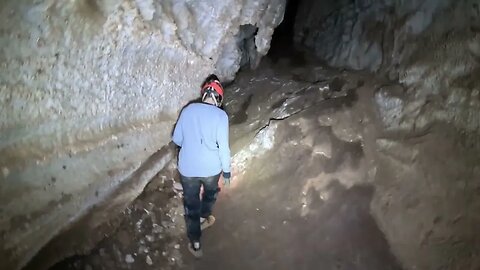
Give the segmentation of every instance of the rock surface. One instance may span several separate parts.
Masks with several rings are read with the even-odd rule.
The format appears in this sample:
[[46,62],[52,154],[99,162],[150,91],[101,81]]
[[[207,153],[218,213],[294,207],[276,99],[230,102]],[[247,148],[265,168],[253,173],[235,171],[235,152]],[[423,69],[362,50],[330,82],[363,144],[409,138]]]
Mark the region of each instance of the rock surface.
[[[396,98],[387,97],[384,91],[375,96],[385,123],[393,129],[413,130],[425,128],[437,121],[453,122],[457,128],[479,133],[480,114],[478,94],[480,90],[480,83],[478,79],[480,44],[480,6],[478,1],[457,1],[453,0],[427,1],[410,0],[404,1],[392,1],[388,0],[376,1],[361,0],[349,1],[307,1],[300,3],[295,25],[295,42],[297,47],[310,50],[333,66],[374,71],[388,75],[391,80],[398,81],[406,88],[407,94],[401,102]],[[392,108],[395,112],[384,110]],[[396,114],[394,121],[391,114]]]
[[[242,55],[236,39],[241,25],[251,24],[259,28],[254,37],[256,59],[267,53],[273,31],[283,18],[284,0],[215,1],[83,0],[68,1],[3,1],[0,10],[0,43],[2,48],[0,70],[0,166],[1,170],[0,205],[0,268],[18,269],[64,228],[81,217],[95,205],[109,197],[123,182],[140,169],[143,162],[169,141],[170,131],[179,110],[185,103],[197,96],[199,84],[210,72],[216,72],[225,80],[231,80],[240,66]],[[130,194],[122,199],[127,202],[137,196],[146,183],[145,179]],[[161,164],[143,178],[151,177],[161,169]]]

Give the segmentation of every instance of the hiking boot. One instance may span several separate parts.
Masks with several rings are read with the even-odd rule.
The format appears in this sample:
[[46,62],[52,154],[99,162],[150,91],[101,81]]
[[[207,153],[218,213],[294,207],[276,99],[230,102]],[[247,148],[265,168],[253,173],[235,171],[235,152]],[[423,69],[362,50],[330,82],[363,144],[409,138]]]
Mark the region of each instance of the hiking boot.
[[203,252],[201,248],[200,242],[193,242],[188,245],[188,249],[192,255],[196,258],[201,258],[203,256]]
[[201,230],[205,230],[207,228],[211,226],[215,223],[215,217],[212,215],[210,215],[206,218],[202,218],[200,219],[201,225]]

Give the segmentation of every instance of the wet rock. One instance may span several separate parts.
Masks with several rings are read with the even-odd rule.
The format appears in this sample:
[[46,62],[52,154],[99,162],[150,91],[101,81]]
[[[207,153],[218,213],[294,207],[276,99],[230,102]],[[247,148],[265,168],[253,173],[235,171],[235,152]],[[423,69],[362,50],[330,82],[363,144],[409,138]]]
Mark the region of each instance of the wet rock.
[[147,265],[151,265],[149,266],[153,265],[153,262],[150,256],[148,254],[146,257],[146,261]]
[[243,171],[247,165],[250,160],[252,156],[261,154],[272,148],[274,146],[275,136],[275,132],[278,126],[277,122],[273,122],[258,131],[253,141],[247,149],[243,149],[233,156],[232,163],[234,163],[238,170]]
[[125,262],[129,264],[134,263],[135,261],[134,257],[130,254],[127,254],[125,257]]
[[329,83],[318,83],[313,86],[314,87],[319,91],[319,92],[323,99],[330,99],[333,95],[332,90],[328,84]]
[[146,235],[145,237],[148,242],[153,242],[154,241],[154,237],[151,235]]
[[359,120],[357,115],[349,111],[341,112],[336,115],[336,122],[332,127],[332,133],[339,139],[346,142],[355,142],[362,141],[363,137],[362,133],[363,131],[363,126]]
[[145,253],[145,254],[149,252],[149,251],[148,247],[144,246],[140,246],[138,249],[138,253],[140,254]]
[[173,188],[178,191],[183,191],[183,187],[181,183],[177,182],[176,181],[173,185]]
[[399,129],[401,125],[402,119],[404,115],[404,109],[405,103],[403,99],[398,94],[398,87],[393,88],[394,92],[389,90],[393,89],[388,87],[383,87],[376,92],[374,98],[377,105],[378,111],[383,124],[386,129]]

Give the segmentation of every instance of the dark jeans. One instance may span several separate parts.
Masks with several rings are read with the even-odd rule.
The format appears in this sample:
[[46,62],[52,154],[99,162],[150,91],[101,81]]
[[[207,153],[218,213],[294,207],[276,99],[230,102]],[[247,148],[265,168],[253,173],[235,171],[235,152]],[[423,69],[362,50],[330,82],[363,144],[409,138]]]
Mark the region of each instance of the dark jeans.
[[[181,175],[181,183],[183,187],[184,196],[183,198],[185,213],[185,217],[187,229],[187,235],[191,242],[199,241],[201,236],[200,217],[208,217],[212,212],[213,205],[216,201],[219,190],[218,182],[220,177],[220,174],[209,177],[186,177]],[[204,191],[201,200],[200,198],[200,192],[202,184]]]

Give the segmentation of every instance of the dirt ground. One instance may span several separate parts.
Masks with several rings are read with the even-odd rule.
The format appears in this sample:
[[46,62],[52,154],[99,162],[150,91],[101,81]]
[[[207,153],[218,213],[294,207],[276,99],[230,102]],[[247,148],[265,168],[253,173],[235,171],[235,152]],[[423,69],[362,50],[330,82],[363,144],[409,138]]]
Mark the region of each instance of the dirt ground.
[[[123,223],[108,235],[90,254],[69,258],[55,265],[51,270],[136,269],[345,269],[351,270],[440,269],[431,266],[432,249],[446,249],[436,241],[450,225],[465,232],[460,240],[470,239],[468,243],[450,250],[453,255],[446,263],[438,256],[438,264],[446,269],[478,269],[478,259],[459,264],[465,257],[461,253],[472,249],[478,241],[472,228],[450,223],[450,218],[456,210],[445,211],[445,215],[439,216],[425,206],[435,201],[422,202],[422,196],[430,196],[410,189],[410,183],[404,179],[416,179],[422,172],[429,179],[429,172],[436,168],[437,179],[443,182],[442,173],[449,170],[448,178],[460,176],[471,164],[462,161],[454,162],[455,168],[442,170],[440,160],[430,159],[431,155],[439,156],[443,153],[455,153],[452,137],[435,128],[425,133],[410,137],[383,133],[372,104],[374,91],[384,82],[364,74],[328,69],[321,66],[285,69],[291,63],[280,59],[272,69],[268,67],[252,72],[243,72],[227,90],[229,102],[225,105],[230,115],[234,171],[234,181],[230,189],[222,189],[215,210],[216,224],[203,233],[204,258],[196,260],[187,252],[181,193],[178,189],[178,177],[173,163],[152,181],[141,196],[122,214]],[[413,211],[419,220],[398,221],[405,217],[412,218]],[[400,177],[410,169],[414,172],[404,178]],[[443,142],[441,149],[435,147],[435,142]],[[430,219],[436,227],[426,228]],[[473,161],[477,152],[470,152]],[[471,217],[470,213],[464,213],[464,217]],[[430,230],[426,238],[420,237]],[[417,185],[425,189],[421,181]],[[475,258],[474,252],[468,256]]]

